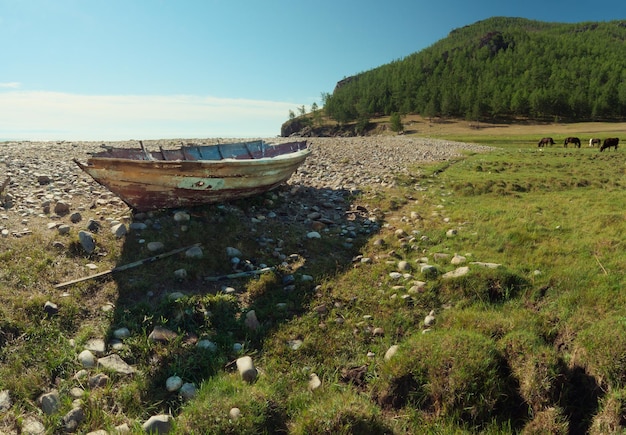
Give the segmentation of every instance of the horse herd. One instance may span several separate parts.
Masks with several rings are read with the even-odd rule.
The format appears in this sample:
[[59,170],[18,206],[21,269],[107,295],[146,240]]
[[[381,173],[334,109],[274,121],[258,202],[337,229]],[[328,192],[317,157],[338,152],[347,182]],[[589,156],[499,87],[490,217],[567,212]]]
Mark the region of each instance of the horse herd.
[[[591,138],[589,141],[589,147],[595,147],[596,145],[600,146],[600,150],[601,152],[612,147],[617,150],[619,142],[619,138],[615,137],[607,138],[602,142],[600,138]],[[581,147],[581,140],[577,137],[566,137],[564,140],[564,147],[567,148],[569,143],[579,148]],[[555,143],[552,137],[543,137],[538,143],[538,147],[543,147],[549,145],[554,145]]]

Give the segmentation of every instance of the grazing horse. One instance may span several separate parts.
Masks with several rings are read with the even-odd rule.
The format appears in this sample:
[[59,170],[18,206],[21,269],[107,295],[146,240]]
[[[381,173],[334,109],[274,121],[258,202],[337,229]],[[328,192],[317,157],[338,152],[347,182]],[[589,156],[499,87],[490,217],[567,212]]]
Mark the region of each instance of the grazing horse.
[[554,145],[555,143],[552,137],[545,137],[541,139],[540,140],[538,143],[538,147],[543,147],[546,145]]
[[569,143],[573,143],[575,145],[579,148],[581,147],[581,142],[579,138],[577,137],[567,137],[564,142],[564,146],[566,149]]
[[601,152],[609,148],[614,147],[614,148],[616,152],[618,146],[619,140],[619,138],[615,137],[613,138],[607,138],[605,139],[603,144],[600,148]]
[[601,139],[599,138],[591,138],[589,141],[589,147],[594,147],[601,144]]

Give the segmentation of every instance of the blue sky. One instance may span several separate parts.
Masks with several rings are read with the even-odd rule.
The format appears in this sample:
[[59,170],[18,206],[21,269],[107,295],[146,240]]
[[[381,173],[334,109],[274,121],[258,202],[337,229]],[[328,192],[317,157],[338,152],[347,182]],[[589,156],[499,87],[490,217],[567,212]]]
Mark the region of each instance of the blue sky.
[[571,1],[531,0],[510,2],[503,0],[390,0],[382,1],[360,0],[97,0],[0,0],[0,140],[110,140],[220,137],[271,137],[279,134],[281,124],[303,104],[308,112],[312,103],[321,104],[321,93],[331,93],[338,80],[420,51],[447,36],[451,30],[494,16],[522,17],[552,22],[608,21],[626,19],[626,0]]

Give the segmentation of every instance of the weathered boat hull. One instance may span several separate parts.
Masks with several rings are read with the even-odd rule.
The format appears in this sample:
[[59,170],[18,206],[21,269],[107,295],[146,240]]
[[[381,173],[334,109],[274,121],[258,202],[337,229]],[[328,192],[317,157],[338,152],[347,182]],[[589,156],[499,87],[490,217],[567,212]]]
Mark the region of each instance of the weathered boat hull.
[[[139,160],[140,156],[132,158],[123,158],[124,151],[137,152],[130,150],[115,150],[92,156],[85,164],[75,161],[79,166],[95,180],[117,195],[132,208],[138,211],[145,211],[157,209],[195,206],[210,203],[222,202],[254,196],[273,189],[284,183],[303,162],[310,153],[305,141],[268,147],[263,150],[263,155],[272,155],[272,157],[255,157],[253,152],[217,160],[166,160],[172,155],[183,152],[169,150],[142,155],[147,160]],[[188,156],[182,158],[203,158],[202,154],[211,151],[207,146],[184,149]],[[229,150],[225,145],[221,145],[220,155]],[[115,157],[107,157],[108,153]]]

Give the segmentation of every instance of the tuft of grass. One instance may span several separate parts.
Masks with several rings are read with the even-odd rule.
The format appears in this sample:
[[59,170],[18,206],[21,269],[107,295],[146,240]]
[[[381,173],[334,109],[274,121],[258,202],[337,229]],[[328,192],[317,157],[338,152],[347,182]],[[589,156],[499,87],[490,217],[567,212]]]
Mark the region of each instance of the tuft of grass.
[[493,341],[480,334],[463,331],[449,331],[415,335],[405,342],[396,356],[381,368],[381,382],[379,386],[378,401],[384,406],[399,408],[406,406],[415,407],[439,417],[451,418],[463,424],[482,425],[489,421],[491,412],[509,392],[507,381],[502,375],[502,358]]

